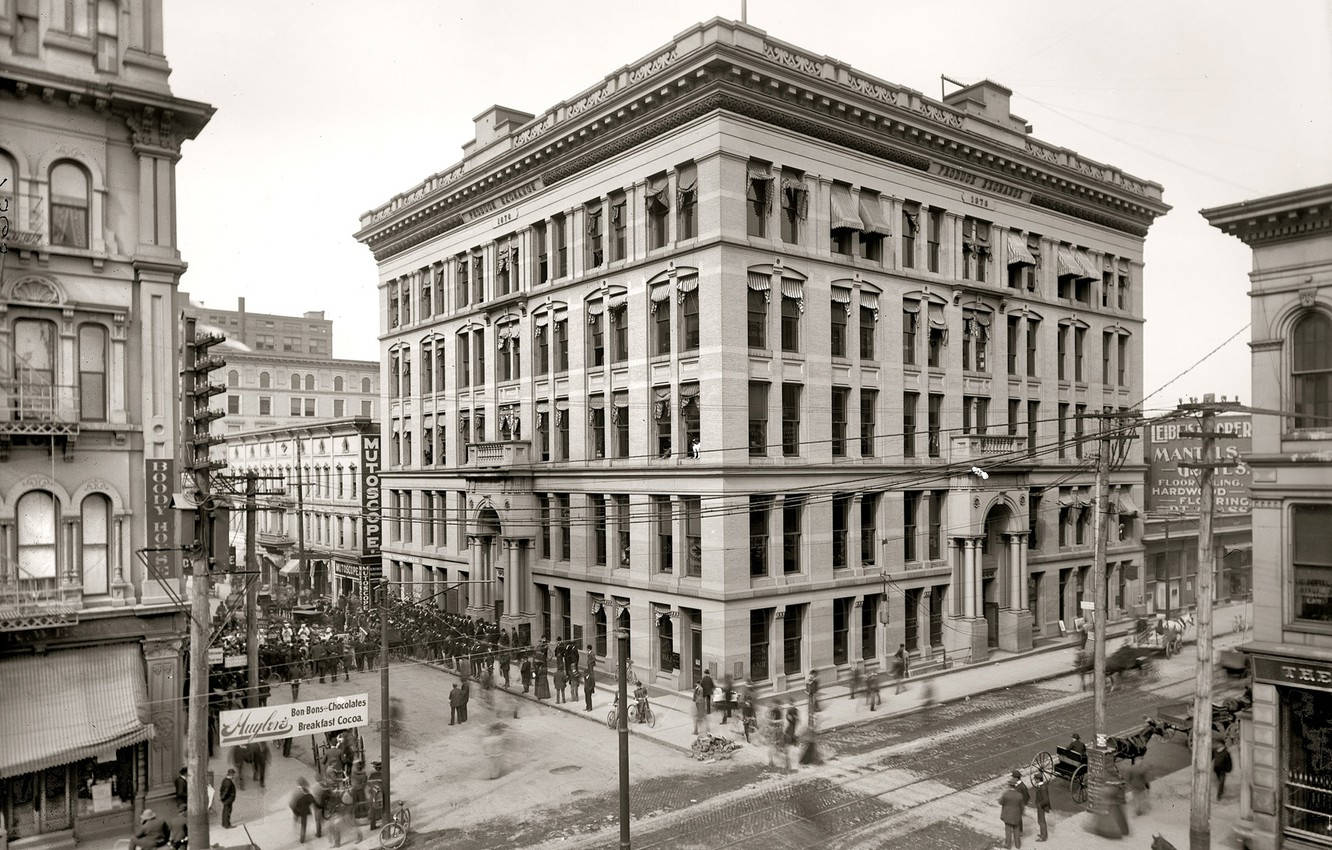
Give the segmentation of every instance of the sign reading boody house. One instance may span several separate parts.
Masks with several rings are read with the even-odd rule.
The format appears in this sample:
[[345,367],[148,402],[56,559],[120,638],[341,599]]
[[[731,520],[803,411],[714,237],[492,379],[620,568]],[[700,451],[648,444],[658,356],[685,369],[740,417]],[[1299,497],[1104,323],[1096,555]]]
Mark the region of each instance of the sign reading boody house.
[[168,458],[146,458],[145,463],[145,472],[147,560],[150,567],[150,580],[163,580],[177,577],[179,573],[176,531],[176,511],[172,506],[172,493],[175,486],[175,460]]
[[[1198,512],[1202,506],[1200,470],[1179,466],[1183,463],[1197,463],[1200,459],[1202,440],[1194,434],[1196,423],[1170,422],[1152,425],[1148,430],[1146,447],[1150,469],[1147,493],[1147,508],[1152,511],[1173,510],[1188,514]],[[1251,452],[1252,438],[1251,417],[1228,415],[1216,418],[1215,430],[1219,435],[1214,442],[1214,457],[1208,459],[1227,464],[1213,470],[1213,488],[1217,513],[1246,513],[1250,511],[1251,472],[1244,458]]]
[[299,735],[320,733],[364,726],[368,725],[368,693],[346,696],[336,696],[318,700],[225,711],[221,712],[219,726],[220,745],[224,747],[288,738]]

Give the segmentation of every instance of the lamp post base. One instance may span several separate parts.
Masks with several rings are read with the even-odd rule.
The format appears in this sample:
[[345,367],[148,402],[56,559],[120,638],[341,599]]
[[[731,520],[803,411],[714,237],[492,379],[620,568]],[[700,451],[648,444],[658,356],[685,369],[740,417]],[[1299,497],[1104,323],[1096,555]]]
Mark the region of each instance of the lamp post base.
[[1106,838],[1117,839],[1125,837],[1129,832],[1125,809],[1125,795],[1124,784],[1118,774],[1114,758],[1114,751],[1106,747],[1097,746],[1088,748],[1088,790],[1091,807],[1088,818],[1084,822],[1087,831]]

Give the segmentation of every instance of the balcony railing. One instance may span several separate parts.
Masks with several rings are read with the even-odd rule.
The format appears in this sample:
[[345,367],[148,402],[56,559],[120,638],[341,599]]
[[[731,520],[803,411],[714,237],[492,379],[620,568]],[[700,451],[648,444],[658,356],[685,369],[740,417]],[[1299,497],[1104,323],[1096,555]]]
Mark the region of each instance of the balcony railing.
[[467,447],[468,453],[468,466],[475,468],[502,468],[526,466],[531,463],[530,441],[497,441],[493,442],[469,443]]
[[11,573],[0,574],[0,633],[66,626],[77,623],[79,606],[66,600],[66,596],[58,586],[56,579],[20,579]]
[[975,461],[985,460],[1015,463],[1024,461],[1028,438],[1024,436],[994,435],[953,435],[949,441],[949,462],[953,463],[970,460]]
[[79,419],[79,388],[75,386],[46,384],[24,379],[0,378],[0,432],[10,434],[77,434]]

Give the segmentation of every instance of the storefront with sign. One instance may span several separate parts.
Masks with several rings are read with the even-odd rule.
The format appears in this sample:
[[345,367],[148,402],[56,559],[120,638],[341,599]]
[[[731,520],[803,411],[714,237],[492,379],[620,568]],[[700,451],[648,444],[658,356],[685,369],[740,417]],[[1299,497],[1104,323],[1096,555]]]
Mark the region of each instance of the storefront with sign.
[[[1242,824],[1258,834],[1275,835],[1280,848],[1332,848],[1332,653],[1326,660],[1253,651],[1254,710],[1245,722],[1240,766],[1249,765],[1250,781],[1241,797]],[[1268,648],[1253,644],[1250,651]]]

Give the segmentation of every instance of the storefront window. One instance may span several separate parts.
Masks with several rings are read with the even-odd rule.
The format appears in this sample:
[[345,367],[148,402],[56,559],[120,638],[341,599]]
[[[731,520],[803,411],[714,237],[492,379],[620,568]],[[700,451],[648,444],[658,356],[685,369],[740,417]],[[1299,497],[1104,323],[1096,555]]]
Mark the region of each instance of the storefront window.
[[76,812],[80,819],[93,815],[98,815],[132,808],[135,790],[134,777],[134,747],[127,747],[100,754],[96,757],[82,762],[76,775]]
[[1290,837],[1314,841],[1320,846],[1332,843],[1332,730],[1327,719],[1332,716],[1332,693],[1283,687],[1280,691],[1282,708],[1283,798],[1283,832]]

